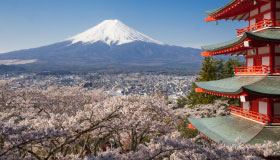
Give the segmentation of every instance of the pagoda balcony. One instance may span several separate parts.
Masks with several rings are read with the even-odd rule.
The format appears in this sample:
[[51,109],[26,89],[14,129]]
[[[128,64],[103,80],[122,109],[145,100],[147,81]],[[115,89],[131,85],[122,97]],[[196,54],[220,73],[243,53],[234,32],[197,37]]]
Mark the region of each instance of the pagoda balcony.
[[248,120],[262,125],[275,125],[279,126],[280,124],[280,115],[269,115],[256,112],[244,109],[242,107],[230,106],[229,107],[231,111],[231,115],[236,116],[240,118]]
[[275,66],[275,67],[264,65],[260,66],[256,66],[240,67],[234,67],[234,71],[236,75],[266,75],[271,74],[278,75],[276,74],[280,75],[280,66]]
[[253,25],[251,25],[241,29],[236,29],[237,31],[237,36],[239,37],[243,35],[243,33],[248,31],[249,32],[254,32],[266,29],[272,27],[272,20],[268,19],[264,19],[264,20],[257,23]]

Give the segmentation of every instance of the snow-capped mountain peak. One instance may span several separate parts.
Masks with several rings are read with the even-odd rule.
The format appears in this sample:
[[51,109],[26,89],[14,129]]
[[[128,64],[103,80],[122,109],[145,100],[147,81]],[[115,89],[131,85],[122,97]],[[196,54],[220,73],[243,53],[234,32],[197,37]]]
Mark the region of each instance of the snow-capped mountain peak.
[[118,20],[106,20],[94,27],[82,33],[68,39],[72,41],[72,45],[73,44],[80,42],[85,43],[94,43],[100,41],[101,41],[108,44],[109,45],[119,45],[136,41],[139,41],[158,44],[162,45],[165,44],[161,42],[153,39],[129,27]]

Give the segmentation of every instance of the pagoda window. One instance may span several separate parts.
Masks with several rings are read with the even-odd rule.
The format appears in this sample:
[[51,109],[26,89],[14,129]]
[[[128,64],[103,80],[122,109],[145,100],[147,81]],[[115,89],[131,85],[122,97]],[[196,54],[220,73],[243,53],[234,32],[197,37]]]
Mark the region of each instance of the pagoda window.
[[261,101],[259,101],[259,113],[267,115],[267,111],[268,107],[267,102]]
[[273,115],[278,116],[280,116],[280,103],[279,102],[275,102],[273,105]]
[[266,4],[262,6],[261,5],[260,11],[263,12],[264,12],[271,9],[271,3],[268,3]]
[[270,65],[269,60],[269,56],[264,56],[266,57],[262,57],[262,65],[267,66],[269,66]]
[[275,45],[275,53],[280,53],[280,45]]
[[254,59],[252,58],[248,58],[247,61],[247,67],[255,66],[254,65]]
[[276,12],[276,19],[279,20],[280,18],[280,12]]
[[271,12],[264,14],[264,19],[271,19]]
[[259,14],[259,9],[257,8],[253,10],[250,12],[250,17],[253,17]]
[[274,59],[275,61],[273,69],[273,73],[274,73],[278,75],[280,74],[280,57]]
[[275,66],[280,66],[280,56],[275,56]]
[[254,58],[248,58],[247,61],[247,67],[251,67],[254,66]]
[[250,110],[250,102],[244,102],[242,103],[243,109],[248,110]]
[[276,8],[280,8],[280,1],[277,1],[276,4]]
[[250,20],[250,25],[255,25],[256,23],[256,19],[255,18]]
[[264,46],[266,47],[259,47],[258,50],[258,54],[262,55],[263,54],[268,54],[270,50],[270,47],[268,46]]

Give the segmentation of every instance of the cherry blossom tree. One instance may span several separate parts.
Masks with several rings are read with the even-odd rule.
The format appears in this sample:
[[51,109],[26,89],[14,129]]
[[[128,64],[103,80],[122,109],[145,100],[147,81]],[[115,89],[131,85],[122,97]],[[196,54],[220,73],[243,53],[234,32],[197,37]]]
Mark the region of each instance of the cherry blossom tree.
[[176,160],[185,159],[260,159],[259,157],[264,156],[264,157],[277,155],[280,148],[280,142],[274,143],[270,142],[260,145],[248,145],[242,144],[233,146],[229,146],[224,144],[211,144],[204,142],[201,144],[196,143],[196,139],[183,138],[182,133],[178,132],[177,127],[181,122],[189,117],[207,117],[227,115],[229,113],[226,106],[226,102],[219,101],[213,105],[205,105],[192,108],[187,107],[173,110],[174,106],[166,104],[166,100],[162,97],[158,96],[141,96],[137,95],[123,96],[114,96],[101,90],[89,90],[78,87],[49,87],[48,89],[28,88],[17,90],[8,89],[10,84],[0,82],[0,159],[88,159],[92,160],[121,159],[125,160],[160,159],[172,159]]
[[176,120],[171,111],[172,107],[165,104],[164,99],[146,96],[136,96],[138,95],[126,96],[112,97],[101,90],[87,90],[77,87],[51,87],[46,90],[41,90],[30,88],[15,91],[9,90],[5,90],[5,96],[1,97],[8,97],[4,103],[0,118],[1,122],[1,130],[2,148],[0,152],[0,156],[11,155],[12,151],[15,156],[33,156],[39,159],[48,159],[61,155],[66,156],[72,154],[78,155],[82,157],[87,154],[91,154],[96,155],[98,151],[111,142],[122,149],[122,152],[129,151],[136,151],[139,145],[153,137],[163,135],[175,130]]
[[[118,149],[100,153],[97,157],[91,156],[88,158],[91,160],[109,160],[113,159],[132,160],[159,160],[163,159],[180,160],[191,160],[195,159],[200,160],[207,159],[214,160],[218,159],[241,160],[259,160],[263,158],[262,156],[275,155],[279,155],[279,142],[275,143],[270,142],[260,145],[247,145],[243,144],[230,146],[223,144],[211,144],[206,141],[201,145],[196,144],[194,139],[182,139],[179,133],[174,132],[170,134],[152,139],[148,144],[139,146],[138,151],[134,152],[130,152],[123,154]],[[278,152],[275,152],[276,149]]]

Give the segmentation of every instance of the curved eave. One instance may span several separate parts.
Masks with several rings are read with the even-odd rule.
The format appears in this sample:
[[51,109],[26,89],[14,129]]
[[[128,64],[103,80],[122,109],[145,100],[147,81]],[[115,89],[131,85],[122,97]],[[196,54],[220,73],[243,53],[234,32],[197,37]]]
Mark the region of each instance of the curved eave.
[[223,94],[237,95],[243,93],[243,91],[242,87],[256,82],[262,80],[260,79],[264,79],[261,77],[230,77],[232,78],[228,78],[220,80],[203,82],[196,82],[196,85],[200,88],[207,91]]
[[[204,12],[210,17],[205,18],[205,21],[210,22],[210,21],[214,21],[224,19],[226,18],[223,18],[224,14],[222,13],[226,12],[226,13],[230,10],[238,6],[243,2],[245,1],[243,0],[232,0],[225,5],[219,8],[218,8]],[[219,15],[221,16],[216,16]]]
[[266,42],[279,43],[280,41],[280,30],[278,29],[268,29],[262,32],[246,32],[247,37],[255,40],[265,41]]
[[280,96],[280,77],[239,77],[235,76],[237,77],[233,77],[225,79],[214,81],[200,82],[196,82],[196,85],[200,88],[204,90],[216,93],[231,95],[238,95],[244,93],[250,93],[259,95],[264,96]]
[[207,52],[213,52],[225,49],[227,49],[243,42],[244,42],[244,41],[247,37],[247,36],[245,33],[241,38],[237,38],[233,40],[224,42],[223,43],[219,43],[211,45],[202,46],[201,49]]
[[243,44],[246,39],[262,41],[267,42],[276,43],[280,43],[280,30],[278,29],[268,29],[262,32],[245,32],[242,37],[229,41],[221,43],[210,45],[203,46],[200,48],[206,52],[217,52],[223,50],[229,49],[239,44]]
[[276,142],[280,140],[280,127],[274,127],[264,126],[247,120],[232,116],[227,116],[223,117],[203,118],[198,119],[194,118],[188,118],[193,127],[200,131],[204,135],[217,143],[222,142],[228,145],[238,144],[240,143],[236,141],[237,137],[242,143],[251,144],[261,144],[267,141],[271,141]]
[[262,80],[252,84],[245,86],[244,87],[244,91],[246,91],[246,92],[260,95],[265,96],[280,96],[280,77],[267,77]]
[[237,1],[238,0],[232,0],[225,5],[219,8],[218,8],[204,12],[208,15],[211,16],[218,13],[222,11]]
[[[204,12],[210,17],[208,17],[204,20],[208,21],[212,21],[225,19],[227,20],[231,19],[232,20],[248,20],[249,14],[249,12],[257,7],[261,6],[269,2],[271,0],[258,0],[258,4],[254,4],[253,0],[232,0],[225,5],[219,8]],[[242,17],[237,17],[240,15]]]

